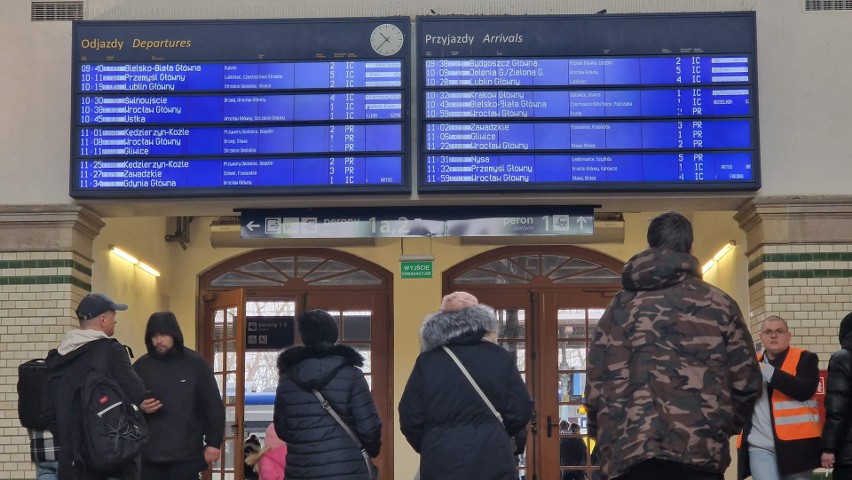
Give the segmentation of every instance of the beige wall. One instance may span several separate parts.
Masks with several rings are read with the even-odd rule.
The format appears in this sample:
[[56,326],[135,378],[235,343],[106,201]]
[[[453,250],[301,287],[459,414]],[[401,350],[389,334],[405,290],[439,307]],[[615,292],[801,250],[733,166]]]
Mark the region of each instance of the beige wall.
[[[757,10],[758,62],[763,188],[758,195],[788,195],[847,194],[847,179],[852,177],[852,162],[848,162],[848,152],[852,151],[852,136],[847,135],[849,94],[844,79],[852,77],[852,42],[848,42],[848,26],[852,18],[852,12],[803,12],[803,0],[714,0],[625,0],[605,2],[609,13],[634,12]],[[0,3],[0,57],[7,67],[0,79],[0,139],[3,174],[0,203],[33,204],[67,203],[70,137],[71,66],[70,62],[70,22],[29,22],[29,0],[5,0]],[[248,9],[220,1],[185,0],[177,4],[155,0],[124,2],[89,0],[89,11],[103,19],[164,19],[170,16],[184,18],[280,18],[295,17],[403,15],[429,14],[429,7],[442,14],[534,14],[594,13],[599,7],[580,0],[552,1],[435,2],[428,4],[387,0],[375,0],[368,2],[297,1],[253,2],[254,8]],[[189,202],[166,201],[157,203],[197,208]],[[667,208],[663,202],[656,209]]]

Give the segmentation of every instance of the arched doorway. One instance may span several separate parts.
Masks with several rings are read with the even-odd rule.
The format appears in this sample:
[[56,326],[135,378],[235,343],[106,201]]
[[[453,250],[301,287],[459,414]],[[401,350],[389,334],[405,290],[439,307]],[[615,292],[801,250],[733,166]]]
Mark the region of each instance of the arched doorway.
[[[365,357],[364,369],[383,423],[383,438],[392,438],[393,413],[390,381],[392,352],[389,334],[392,323],[392,273],[350,254],[328,249],[269,249],[249,252],[214,266],[199,277],[199,318],[197,332],[201,352],[211,362],[226,409],[225,443],[222,460],[214,464],[212,478],[216,480],[243,479],[243,442],[251,433],[260,437],[272,419],[272,403],[278,378],[277,355],[288,344],[301,343],[292,320],[302,311],[319,308],[328,311],[337,319],[341,343],[350,345]],[[392,442],[386,442],[377,463],[384,472],[390,472],[393,455]]]
[[[586,418],[582,405],[589,340],[598,320],[612,297],[620,288],[620,274],[624,263],[601,253],[575,246],[539,246],[535,247],[504,247],[481,254],[450,269],[443,275],[443,291],[447,293],[458,290],[465,290],[477,296],[480,302],[494,307],[501,322],[500,343],[512,353],[534,399],[536,416],[530,429],[525,455],[517,458],[519,479],[558,480],[562,478],[591,478],[596,471],[591,453],[593,446],[585,434]],[[560,429],[560,420],[580,426],[579,433],[570,433],[570,429]]]

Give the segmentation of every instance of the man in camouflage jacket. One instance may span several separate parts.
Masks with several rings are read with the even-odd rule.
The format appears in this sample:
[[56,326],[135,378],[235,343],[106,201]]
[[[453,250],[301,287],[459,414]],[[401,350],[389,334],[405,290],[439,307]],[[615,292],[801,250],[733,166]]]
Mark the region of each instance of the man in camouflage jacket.
[[589,435],[598,441],[602,478],[623,480],[687,478],[691,480],[720,479],[730,463],[729,438],[739,432],[751,414],[761,390],[761,375],[750,334],[737,303],[724,292],[701,280],[698,260],[691,255],[692,229],[688,219],[675,212],[667,212],[655,218],[648,229],[649,249],[631,257],[622,274],[623,290],[616,295],[599,321],[589,351],[586,392]]

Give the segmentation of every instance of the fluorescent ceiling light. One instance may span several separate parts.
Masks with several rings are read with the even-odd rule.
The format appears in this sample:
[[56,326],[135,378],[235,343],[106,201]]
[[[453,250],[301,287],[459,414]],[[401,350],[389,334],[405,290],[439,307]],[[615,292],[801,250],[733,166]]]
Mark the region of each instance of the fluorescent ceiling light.
[[137,266],[144,271],[156,277],[160,277],[160,272],[148,265],[143,262],[138,262]]
[[123,250],[111,244],[110,249],[112,253],[134,265],[138,264],[139,260],[135,257],[131,255]]
[[732,240],[723,246],[702,268],[702,274],[705,273],[718,264],[724,256],[728,254],[735,247],[736,243]]
[[156,277],[160,277],[160,272],[146,263],[142,262],[134,256],[114,245],[110,245],[109,248],[110,252],[121,258],[126,261],[138,267],[147,273]]

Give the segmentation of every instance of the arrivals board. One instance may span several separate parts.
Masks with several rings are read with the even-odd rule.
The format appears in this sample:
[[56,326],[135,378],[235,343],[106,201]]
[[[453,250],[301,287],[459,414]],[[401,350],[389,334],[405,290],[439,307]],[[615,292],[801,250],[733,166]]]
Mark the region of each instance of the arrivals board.
[[409,18],[329,20],[195,22],[74,22],[73,27],[73,67],[71,196],[77,198],[203,197],[293,194],[364,193],[405,193],[410,191],[409,122]]
[[750,12],[714,14],[460,17],[419,17],[417,21],[418,73],[419,190],[426,192],[469,191],[624,191],[757,190],[760,186],[759,166],[755,16]]

